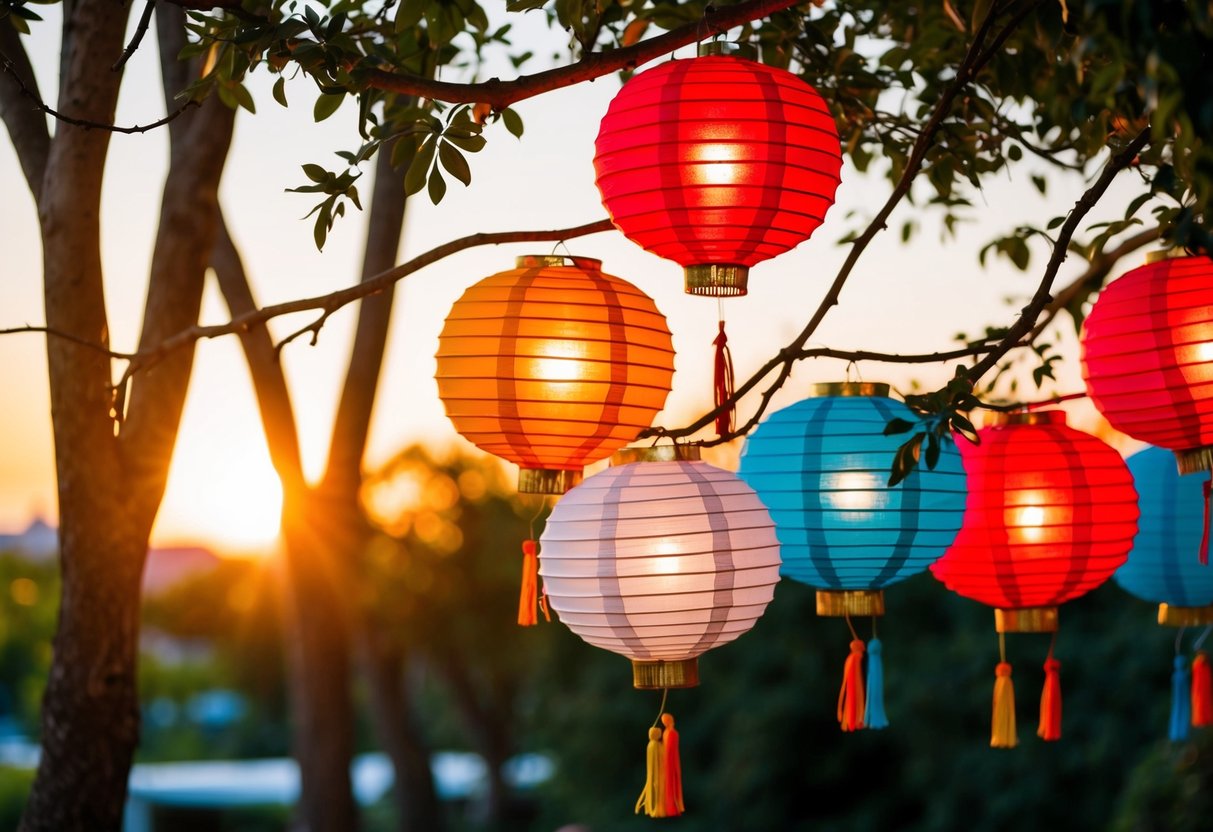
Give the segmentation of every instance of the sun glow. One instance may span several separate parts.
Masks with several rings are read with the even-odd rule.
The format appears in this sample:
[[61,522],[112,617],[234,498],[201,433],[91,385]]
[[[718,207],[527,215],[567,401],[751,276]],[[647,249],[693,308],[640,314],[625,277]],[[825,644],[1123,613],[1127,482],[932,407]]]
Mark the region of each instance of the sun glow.
[[198,543],[212,547],[221,555],[245,556],[270,554],[279,535],[282,500],[281,485],[269,461],[265,448],[251,440],[247,443],[233,441],[236,437],[226,437],[219,443],[184,442],[179,445],[171,466],[168,486],[153,538],[153,544]]

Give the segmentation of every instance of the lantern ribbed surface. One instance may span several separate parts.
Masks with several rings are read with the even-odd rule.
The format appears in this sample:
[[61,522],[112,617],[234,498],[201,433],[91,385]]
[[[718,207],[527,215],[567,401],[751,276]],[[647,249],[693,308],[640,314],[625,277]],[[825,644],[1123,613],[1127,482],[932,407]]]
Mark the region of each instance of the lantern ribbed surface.
[[616,226],[632,241],[652,252],[687,267],[714,265],[750,266],[788,250],[807,239],[822,222],[839,183],[841,156],[837,127],[821,96],[810,86],[787,71],[737,57],[709,56],[668,62],[633,76],[611,102],[596,141],[596,180],[606,208]]
[[1113,578],[1123,589],[1142,600],[1182,607],[1201,607],[1213,604],[1213,567],[1200,564],[1198,556],[1204,531],[1204,509],[1203,484],[1207,476],[1181,476],[1176,469],[1173,455],[1165,449],[1148,448],[1129,457],[1127,461],[1139,496],[1139,529],[1126,563],[1117,570]]
[[1129,471],[1117,451],[1096,438],[1067,426],[1062,411],[1012,415],[1010,423],[980,430],[980,444],[958,443],[968,478],[969,493],[963,526],[946,555],[930,567],[934,575],[957,594],[1005,610],[1055,606],[1082,595],[1104,582],[1124,562],[1137,528],[1137,500]]
[[965,505],[965,476],[959,453],[950,440],[944,443],[935,470],[920,466],[894,488],[886,485],[897,449],[911,434],[883,435],[886,424],[895,417],[917,423],[918,417],[904,404],[884,395],[834,395],[809,398],[771,414],[745,442],[739,473],[758,493],[771,512],[782,547],[782,575],[824,590],[879,590],[924,570],[944,553],[961,527]]
[[1107,286],[1098,297],[1084,323],[1082,338],[1082,367],[1087,389],[1094,404],[1117,430],[1154,445],[1179,452],[1213,446],[1213,259],[1205,255],[1159,260],[1130,271]]
[[671,388],[674,352],[666,320],[648,296],[625,280],[602,272],[600,261],[583,258],[522,257],[517,268],[495,274],[471,286],[454,305],[440,334],[436,377],[442,402],[457,431],[477,446],[528,469],[580,470],[584,465],[603,458],[635,438],[660,411]]
[[751,629],[772,598],[779,571],[779,546],[770,516],[754,491],[734,474],[698,461],[638,462],[611,467],[585,480],[559,499],[545,525],[540,548],[540,572],[550,604],[562,622],[586,642],[640,661],[685,661],[732,640]]

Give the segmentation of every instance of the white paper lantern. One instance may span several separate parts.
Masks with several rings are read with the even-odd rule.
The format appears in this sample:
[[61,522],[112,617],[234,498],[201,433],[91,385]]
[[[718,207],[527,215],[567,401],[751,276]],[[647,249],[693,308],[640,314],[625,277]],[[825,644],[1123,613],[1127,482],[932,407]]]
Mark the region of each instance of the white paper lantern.
[[734,474],[699,461],[697,446],[663,446],[621,451],[612,458],[613,466],[584,481],[559,500],[546,524],[540,547],[540,572],[550,604],[564,624],[587,642],[632,659],[636,688],[691,687],[698,683],[697,657],[709,649],[731,641],[751,629],[772,598],[780,567],[779,547],[772,519],[754,491]]

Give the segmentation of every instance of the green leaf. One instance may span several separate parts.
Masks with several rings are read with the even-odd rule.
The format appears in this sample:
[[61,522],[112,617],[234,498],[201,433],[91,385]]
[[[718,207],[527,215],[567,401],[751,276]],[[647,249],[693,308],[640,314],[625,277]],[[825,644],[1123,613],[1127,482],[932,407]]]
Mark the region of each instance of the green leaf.
[[883,430],[883,435],[892,435],[905,433],[915,427],[915,423],[906,419],[894,418],[888,422]]
[[433,204],[437,205],[446,193],[446,184],[438,167],[434,167],[428,181],[428,194]]
[[404,182],[406,195],[411,195],[419,192],[426,184],[429,173],[436,151],[437,136],[431,136],[424,141],[415,155],[405,176]]
[[329,173],[320,165],[308,163],[301,166],[306,176],[314,182],[319,183],[323,182],[329,178]]
[[440,162],[445,169],[466,186],[470,185],[471,179],[471,173],[469,165],[466,159],[453,144],[444,141],[440,143],[438,155]]
[[316,100],[313,113],[314,121],[318,123],[330,117],[341,105],[345,97],[345,91],[334,93],[322,93]]
[[255,104],[253,99],[246,87],[238,83],[231,84],[231,91],[235,99],[239,105],[251,113],[256,113]]
[[503,109],[500,113],[501,118],[507,130],[514,136],[518,138],[522,137],[524,129],[523,121],[516,111],[508,107]]
[[280,76],[275,82],[273,86],[272,93],[275,101],[283,107],[287,107],[288,103],[285,93],[285,76]]

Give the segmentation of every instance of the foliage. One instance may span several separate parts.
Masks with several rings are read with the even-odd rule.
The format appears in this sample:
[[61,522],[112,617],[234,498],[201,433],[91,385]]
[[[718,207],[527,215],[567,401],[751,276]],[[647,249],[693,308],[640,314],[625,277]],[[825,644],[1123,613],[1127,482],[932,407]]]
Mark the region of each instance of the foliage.
[[30,561],[16,555],[0,553],[0,718],[11,718],[25,733],[36,734],[43,689],[50,664],[51,646],[58,610],[59,582],[55,564]]

